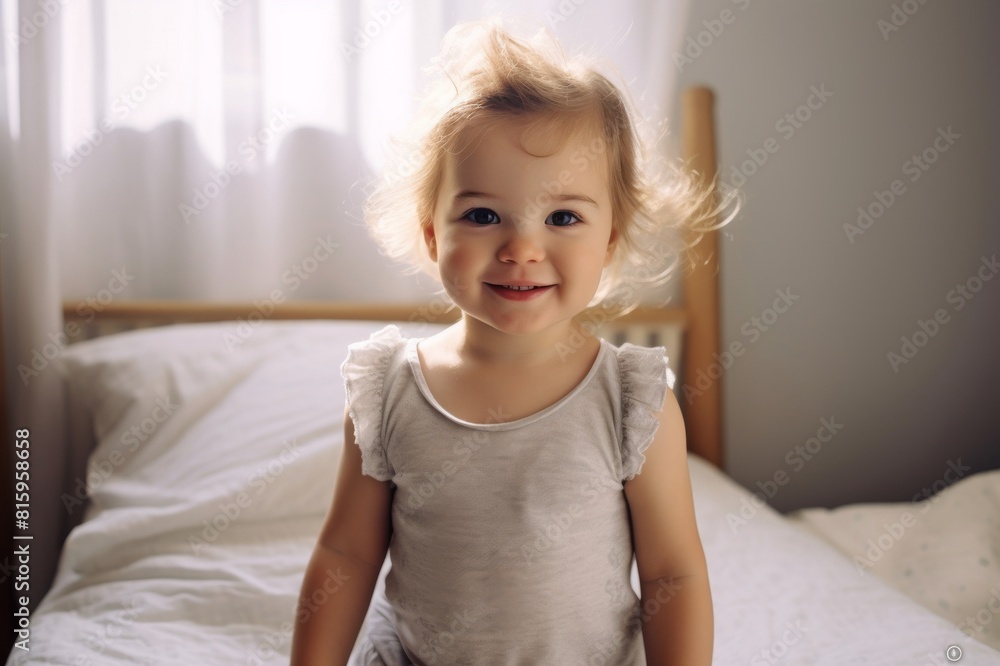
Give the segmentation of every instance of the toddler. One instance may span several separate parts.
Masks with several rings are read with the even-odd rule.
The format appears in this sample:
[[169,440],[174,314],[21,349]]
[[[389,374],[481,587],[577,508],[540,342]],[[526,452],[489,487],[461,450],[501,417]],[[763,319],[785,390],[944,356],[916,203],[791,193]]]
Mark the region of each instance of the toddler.
[[[616,346],[594,336],[581,319],[597,307],[617,315],[635,306],[640,284],[662,284],[688,247],[668,240],[715,217],[710,190],[698,189],[679,167],[654,169],[623,93],[591,67],[566,59],[543,37],[521,42],[494,20],[457,26],[446,36],[437,79],[428,89],[410,136],[369,201],[365,219],[384,252],[432,274],[461,313],[461,321],[428,338],[405,338],[393,324],[350,346],[341,370],[346,390],[345,431],[333,502],[304,577],[291,664],[455,664],[647,664],[709,665],[712,657],[713,613],[705,560],[695,520],[686,457],[685,430],[663,347]],[[341,582],[320,607],[307,603],[334,573]],[[391,561],[383,594],[372,596],[387,552]],[[629,582],[635,556],[642,598]],[[366,630],[351,655],[367,612]]]

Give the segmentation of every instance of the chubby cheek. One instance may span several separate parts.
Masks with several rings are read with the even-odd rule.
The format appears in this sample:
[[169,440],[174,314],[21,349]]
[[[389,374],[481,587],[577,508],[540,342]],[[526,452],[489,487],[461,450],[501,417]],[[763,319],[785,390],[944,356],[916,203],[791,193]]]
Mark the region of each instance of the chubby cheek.
[[593,297],[599,286],[603,271],[598,268],[602,264],[594,262],[585,270],[578,270],[574,272],[575,278],[568,278],[565,286],[564,299],[575,304],[585,306]]
[[481,262],[477,252],[468,246],[457,246],[449,244],[446,248],[442,248],[439,258],[439,267],[443,284],[451,298],[462,295],[472,284],[480,279]]
[[[596,291],[600,283],[600,279],[602,275],[602,270],[592,269],[587,272],[586,277],[578,283],[581,284],[582,292],[586,293],[586,298],[589,300]],[[596,263],[592,266],[599,266],[602,264]]]
[[580,281],[595,289],[600,280],[604,266],[606,248],[594,247],[582,247],[570,255],[573,264],[572,271],[579,276]]

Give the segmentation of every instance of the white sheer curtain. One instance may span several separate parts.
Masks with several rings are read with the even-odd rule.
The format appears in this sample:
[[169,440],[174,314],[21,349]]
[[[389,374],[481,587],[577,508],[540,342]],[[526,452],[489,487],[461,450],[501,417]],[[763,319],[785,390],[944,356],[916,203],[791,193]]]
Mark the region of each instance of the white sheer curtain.
[[[410,99],[424,81],[419,70],[436,53],[443,33],[456,22],[498,13],[524,17],[551,28],[568,50],[595,53],[612,64],[653,126],[665,120],[674,80],[673,54],[681,41],[688,0],[485,2],[377,0],[2,0],[3,84],[0,88],[0,217],[6,376],[10,427],[32,429],[34,481],[42,489],[60,488],[67,463],[61,386],[48,360],[63,343],[62,299],[92,299],[95,309],[109,299],[265,300],[276,291],[289,300],[399,300],[427,298],[437,286],[425,278],[407,277],[379,255],[360,224],[364,189],[381,164],[381,145],[388,134],[403,125],[412,109]],[[65,526],[37,525],[35,541],[48,558],[34,560],[33,575],[45,589],[55,564],[55,545]],[[32,501],[58,503],[52,492],[35,494]]]

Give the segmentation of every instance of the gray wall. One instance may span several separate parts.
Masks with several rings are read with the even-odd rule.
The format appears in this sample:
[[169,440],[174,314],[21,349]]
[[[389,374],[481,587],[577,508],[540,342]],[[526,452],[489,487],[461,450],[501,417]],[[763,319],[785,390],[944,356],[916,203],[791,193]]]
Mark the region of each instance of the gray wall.
[[[679,85],[708,84],[716,90],[720,169],[724,181],[733,182],[733,168],[749,159],[748,149],[766,158],[742,186],[747,200],[742,215],[727,228],[721,243],[723,344],[742,341],[747,350],[722,374],[728,472],[751,490],[779,474],[770,503],[780,510],[868,501],[909,501],[924,488],[956,480],[948,462],[970,468],[963,475],[1000,467],[1000,275],[983,268],[992,277],[971,300],[950,291],[977,275],[983,257],[1000,257],[998,87],[1000,9],[993,1],[753,1],[708,0],[693,3],[685,35],[709,45],[680,68]],[[888,353],[902,354],[902,336],[911,337],[940,310],[943,323],[910,360],[892,369]],[[880,217],[849,239],[844,224],[857,224],[858,209],[877,202],[875,191],[889,191],[897,180],[895,199]],[[813,110],[802,109],[799,128],[780,120],[808,102],[813,86],[833,94]],[[799,298],[783,314],[769,313],[779,288]],[[825,443],[813,440],[826,417],[843,426]],[[908,160],[925,152],[936,160],[924,170]],[[960,136],[950,144],[934,138],[949,128]],[[818,451],[808,461],[795,450],[808,444]],[[764,331],[753,322],[763,314],[773,323]]]

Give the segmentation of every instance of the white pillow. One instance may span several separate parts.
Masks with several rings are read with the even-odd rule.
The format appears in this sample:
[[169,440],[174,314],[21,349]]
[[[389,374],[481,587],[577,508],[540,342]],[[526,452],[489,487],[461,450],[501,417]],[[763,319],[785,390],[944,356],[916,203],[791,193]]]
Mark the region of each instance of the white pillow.
[[[81,470],[62,492],[62,503],[72,515],[82,506],[88,490],[93,503],[86,518],[101,510],[124,506],[123,501],[159,504],[175,499],[190,499],[190,493],[225,492],[221,485],[232,479],[231,464],[276,470],[280,461],[292,461],[292,448],[322,447],[329,452],[342,441],[344,392],[339,369],[350,343],[362,340],[386,324],[379,322],[264,322],[254,327],[232,322],[168,326],[108,336],[68,347],[57,363],[68,387],[71,411],[84,413],[92,425],[91,433],[76,433],[74,439],[93,443],[85,473]],[[274,489],[253,506],[254,511],[324,511],[334,482],[328,468],[318,490],[298,488],[277,478],[266,477]],[[409,335],[431,335],[427,325],[409,325]]]

